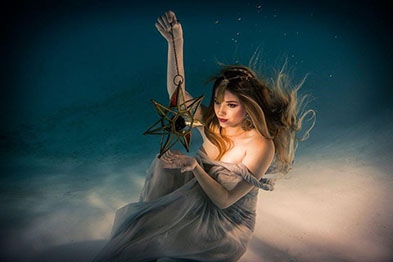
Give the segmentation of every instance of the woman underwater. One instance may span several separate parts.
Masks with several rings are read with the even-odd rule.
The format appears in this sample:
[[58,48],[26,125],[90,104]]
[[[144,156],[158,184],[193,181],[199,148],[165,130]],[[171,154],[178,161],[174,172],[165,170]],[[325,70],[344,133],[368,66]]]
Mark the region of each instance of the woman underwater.
[[[206,261],[237,261],[245,252],[254,230],[258,189],[273,190],[273,180],[262,177],[274,167],[274,172],[288,173],[293,163],[296,144],[296,134],[300,129],[305,114],[298,116],[299,107],[302,100],[297,97],[298,86],[292,89],[285,85],[285,76],[281,71],[276,81],[271,87],[259,79],[252,70],[244,66],[224,66],[219,75],[214,78],[212,98],[208,107],[198,107],[195,117],[205,125],[198,128],[203,138],[203,144],[195,157],[169,151],[154,160],[147,172],[145,184],[139,202],[126,205],[117,211],[111,238],[95,260],[100,261],[179,261],[183,260]],[[183,54],[183,36],[182,27],[173,12],[169,11],[157,19],[156,27],[168,43],[168,57],[167,86],[170,97],[177,87],[172,81],[178,73],[184,77]],[[191,99],[190,94],[186,93],[186,100]]]

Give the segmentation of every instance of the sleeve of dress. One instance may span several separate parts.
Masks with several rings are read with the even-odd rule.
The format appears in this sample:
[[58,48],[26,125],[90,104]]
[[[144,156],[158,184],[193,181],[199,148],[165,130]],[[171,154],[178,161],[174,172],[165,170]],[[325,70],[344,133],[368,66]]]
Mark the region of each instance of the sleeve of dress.
[[[235,169],[232,165],[232,168],[228,167],[227,168],[237,175],[240,175],[243,179],[243,180],[252,185],[261,189],[268,191],[272,191],[274,188],[274,180],[269,178],[263,178],[259,180],[255,177],[247,167],[247,166],[242,163],[238,163],[240,164],[234,165]],[[225,163],[224,166],[225,168]]]

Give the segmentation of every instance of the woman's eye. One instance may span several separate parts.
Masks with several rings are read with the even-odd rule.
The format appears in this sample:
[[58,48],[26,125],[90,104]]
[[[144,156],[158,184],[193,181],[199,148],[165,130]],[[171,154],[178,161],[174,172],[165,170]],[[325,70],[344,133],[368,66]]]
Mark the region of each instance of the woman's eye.
[[230,108],[234,108],[238,105],[236,104],[229,104],[228,105]]
[[221,103],[219,101],[215,100],[214,99],[214,104],[219,105]]

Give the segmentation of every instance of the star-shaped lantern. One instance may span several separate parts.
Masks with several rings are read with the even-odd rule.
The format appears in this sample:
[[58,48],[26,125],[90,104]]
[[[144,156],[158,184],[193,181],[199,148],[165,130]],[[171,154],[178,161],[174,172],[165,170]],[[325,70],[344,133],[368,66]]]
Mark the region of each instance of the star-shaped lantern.
[[195,99],[192,99],[185,101],[184,96],[184,92],[180,84],[179,84],[170,98],[169,106],[166,107],[153,100],[151,101],[160,117],[160,119],[151,126],[148,130],[144,132],[145,135],[149,134],[154,135],[161,135],[160,151],[159,158],[168,150],[172,147],[179,141],[180,141],[188,152],[191,141],[191,132],[194,127],[202,126],[202,123],[193,117],[204,96],[201,96]]

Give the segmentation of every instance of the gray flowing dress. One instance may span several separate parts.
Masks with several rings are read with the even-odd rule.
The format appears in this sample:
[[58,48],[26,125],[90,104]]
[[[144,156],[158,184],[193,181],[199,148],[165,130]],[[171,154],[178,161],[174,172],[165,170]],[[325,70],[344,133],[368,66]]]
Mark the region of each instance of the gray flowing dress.
[[246,166],[242,164],[233,164],[220,161],[212,161],[204,152],[199,151],[196,158],[208,174],[230,191],[243,179],[256,186],[251,191],[228,208],[220,209],[207,196],[191,173],[182,173],[178,170],[164,169],[160,160],[156,158],[148,170],[146,180],[139,202],[129,204],[117,210],[112,231],[111,238],[95,259],[95,261],[189,261],[237,261],[244,253],[253,234],[255,223],[257,197],[259,188],[266,190],[273,190],[271,180],[263,178],[260,182],[252,176]]

